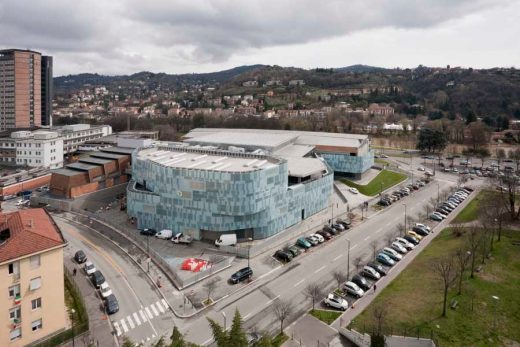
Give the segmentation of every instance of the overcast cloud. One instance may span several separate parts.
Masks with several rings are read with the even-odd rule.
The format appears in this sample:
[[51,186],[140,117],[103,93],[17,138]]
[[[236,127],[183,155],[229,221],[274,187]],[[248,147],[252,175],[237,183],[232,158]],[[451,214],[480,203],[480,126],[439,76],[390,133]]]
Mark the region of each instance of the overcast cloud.
[[305,67],[340,67],[359,63],[388,67],[412,67],[421,64],[432,66],[455,65],[479,67],[508,66],[520,66],[520,47],[517,43],[520,32],[520,0],[347,0],[343,1],[309,0],[194,0],[190,1],[94,0],[87,1],[53,0],[0,0],[0,48],[30,48],[55,56],[55,75],[88,72],[108,74],[132,73],[144,70],[156,72],[180,73],[216,71],[240,65],[257,63]]

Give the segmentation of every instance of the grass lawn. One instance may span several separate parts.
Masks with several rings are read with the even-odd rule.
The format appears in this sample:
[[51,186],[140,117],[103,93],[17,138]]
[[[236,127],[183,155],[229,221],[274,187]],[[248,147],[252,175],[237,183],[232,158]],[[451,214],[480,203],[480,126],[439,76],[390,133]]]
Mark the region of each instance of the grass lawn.
[[387,165],[387,167],[390,163],[388,161],[381,159],[377,158],[373,161],[375,161],[375,163],[382,165]]
[[[443,254],[449,254],[467,242],[466,236],[457,237],[452,234],[449,229],[445,229],[389,286],[385,288],[369,307],[356,318],[351,325],[355,330],[370,332],[373,321],[373,308],[382,305],[388,309],[385,332],[397,335],[420,336],[437,340],[439,346],[506,346],[512,340],[518,343],[520,339],[520,254],[520,246],[512,245],[511,239],[520,240],[520,231],[505,231],[501,242],[495,242],[492,258],[487,260],[482,272],[476,274],[474,279],[469,279],[469,273],[465,273],[462,295],[457,295],[456,285],[449,291],[447,317],[442,317],[442,287],[438,278],[434,273],[431,266],[433,260]],[[449,309],[449,303],[454,298],[459,302],[456,310]],[[493,320],[495,316],[496,333],[493,332]],[[499,296],[497,305],[491,296]]]
[[281,346],[284,342],[286,342],[289,338],[287,335],[283,334],[277,334],[272,341],[272,346],[277,347]]
[[473,221],[477,219],[478,215],[480,202],[484,200],[490,193],[489,191],[480,191],[476,197],[471,201],[466,206],[455,218],[452,223],[464,223]]
[[342,312],[337,311],[321,310],[314,309],[316,310],[311,310],[309,313],[316,318],[324,322],[329,325],[337,319],[342,313]]
[[386,189],[397,184],[406,179],[407,176],[403,174],[388,170],[382,170],[375,178],[366,185],[359,185],[351,181],[346,179],[342,179],[343,183],[351,187],[357,188],[361,194],[372,196],[377,195],[382,189],[383,191]]

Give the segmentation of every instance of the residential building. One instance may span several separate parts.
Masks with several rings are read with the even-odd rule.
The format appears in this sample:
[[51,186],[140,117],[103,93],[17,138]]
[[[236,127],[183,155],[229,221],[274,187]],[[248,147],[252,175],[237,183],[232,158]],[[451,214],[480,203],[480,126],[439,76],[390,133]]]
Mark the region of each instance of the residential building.
[[239,239],[263,239],[276,234],[291,226],[299,223],[328,207],[333,190],[333,175],[354,176],[359,177],[373,165],[373,152],[370,148],[368,136],[362,135],[294,131],[247,129],[219,129],[203,128],[193,130],[186,135],[183,142],[158,144],[134,152],[132,160],[132,178],[127,189],[128,214],[136,219],[139,228],[169,229],[191,235],[197,239],[213,240],[226,233],[236,233]]
[[112,134],[112,130],[111,126],[107,125],[92,126],[88,124],[76,124],[72,125],[68,125],[60,127],[51,128],[55,131],[59,132],[63,140],[63,149],[64,155],[70,154],[78,151],[79,147],[87,141],[96,139]]
[[49,56],[42,56],[41,59],[41,126],[52,126],[52,115],[53,109],[52,105],[54,92],[53,77],[53,58]]
[[304,80],[290,80],[289,82],[289,86],[301,86],[305,85],[305,84]]
[[41,54],[37,52],[26,50],[9,49],[0,51],[0,130],[20,128],[31,128],[41,126]]
[[8,165],[32,167],[42,167],[52,169],[63,167],[63,140],[57,132],[51,131],[38,130],[36,131],[20,131],[12,132],[9,138],[0,138],[0,163]]
[[0,293],[0,311],[0,346],[19,347],[34,344],[62,331],[66,328],[66,317],[67,313],[64,300],[64,286],[63,249],[66,243],[58,227],[44,209],[26,209],[9,213],[0,213]]
[[380,115],[385,116],[394,114],[394,108],[386,104],[381,104],[373,103],[369,105],[368,110],[369,114],[372,115]]

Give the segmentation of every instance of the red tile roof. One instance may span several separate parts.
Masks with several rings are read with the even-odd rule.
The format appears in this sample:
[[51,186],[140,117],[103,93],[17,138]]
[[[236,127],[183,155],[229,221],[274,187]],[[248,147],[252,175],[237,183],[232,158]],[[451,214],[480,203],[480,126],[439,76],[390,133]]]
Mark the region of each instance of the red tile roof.
[[9,213],[0,213],[0,232],[9,229],[10,236],[5,242],[0,244],[0,263],[13,259],[21,257],[65,244],[65,242],[59,229],[52,219],[44,209],[39,208],[37,209],[26,209]]

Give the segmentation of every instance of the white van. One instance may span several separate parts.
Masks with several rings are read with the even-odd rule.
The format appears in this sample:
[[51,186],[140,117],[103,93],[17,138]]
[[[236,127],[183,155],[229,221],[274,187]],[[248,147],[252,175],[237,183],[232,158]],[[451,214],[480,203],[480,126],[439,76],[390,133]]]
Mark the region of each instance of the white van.
[[237,241],[237,239],[236,234],[223,234],[216,240],[215,241],[215,245],[218,246],[222,246],[220,245],[227,246],[232,246],[236,245]]
[[162,239],[169,239],[171,238],[173,234],[172,230],[166,229],[164,229],[155,234],[155,237]]

